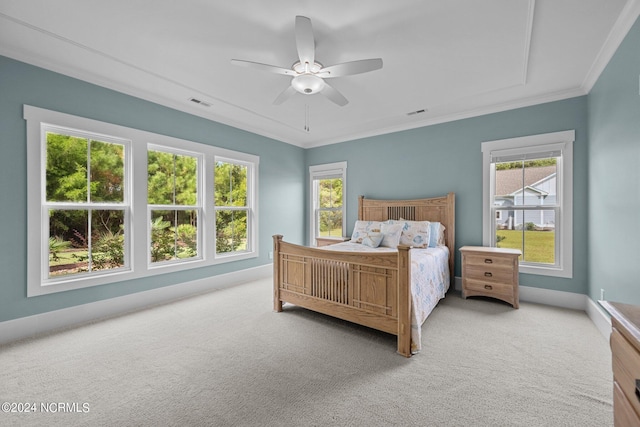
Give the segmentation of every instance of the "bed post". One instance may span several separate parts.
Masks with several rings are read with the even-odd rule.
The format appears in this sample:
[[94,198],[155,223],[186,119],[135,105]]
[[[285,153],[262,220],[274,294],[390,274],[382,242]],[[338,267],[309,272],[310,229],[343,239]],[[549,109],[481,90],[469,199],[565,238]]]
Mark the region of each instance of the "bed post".
[[358,220],[362,220],[364,219],[364,215],[363,206],[364,197],[365,196],[361,195],[359,196],[358,197]]
[[446,220],[448,225],[445,231],[447,234],[447,243],[450,253],[449,259],[450,279],[450,289],[455,289],[455,193],[451,192],[447,194],[447,216]]
[[280,299],[280,290],[279,286],[280,278],[280,244],[283,238],[283,235],[274,235],[273,238],[273,296],[274,312],[282,312],[282,302]]
[[398,298],[397,314],[398,320],[397,345],[398,347],[397,352],[406,357],[411,357],[411,307],[410,284],[410,263],[409,246],[399,245],[398,248],[398,290],[397,294]]

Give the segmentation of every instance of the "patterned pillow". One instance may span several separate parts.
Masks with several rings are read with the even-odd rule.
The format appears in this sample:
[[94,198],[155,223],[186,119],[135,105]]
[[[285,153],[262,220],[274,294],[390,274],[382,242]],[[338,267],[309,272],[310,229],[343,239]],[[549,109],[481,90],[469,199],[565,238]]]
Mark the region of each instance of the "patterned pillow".
[[381,224],[381,231],[383,235],[383,239],[379,246],[385,247],[396,248],[400,242],[402,232],[403,224],[400,223],[396,224],[390,224],[385,222]]
[[403,224],[403,229],[400,244],[411,246],[417,248],[425,248],[429,245],[431,232],[430,223],[429,221],[413,221],[401,219],[397,221],[391,220],[389,222],[394,221],[392,222]]
[[383,239],[384,235],[382,233],[379,229],[372,229],[371,231],[367,232],[365,237],[362,240],[362,244],[373,248],[377,248],[381,243]]
[[367,235],[370,231],[374,230],[380,231],[381,227],[381,222],[377,221],[356,221],[352,235],[351,242],[358,243],[362,243],[363,240]]

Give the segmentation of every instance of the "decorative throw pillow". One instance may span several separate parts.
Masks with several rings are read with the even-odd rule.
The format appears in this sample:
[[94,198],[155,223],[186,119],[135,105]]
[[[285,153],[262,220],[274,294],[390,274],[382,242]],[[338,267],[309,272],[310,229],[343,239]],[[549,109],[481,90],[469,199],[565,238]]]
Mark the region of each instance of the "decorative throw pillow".
[[365,236],[362,240],[362,244],[373,248],[377,248],[381,243],[384,237],[382,233],[379,229],[372,229],[371,231],[367,232]]
[[429,244],[431,232],[430,223],[429,221],[414,221],[402,219],[399,221],[403,223],[403,231],[399,244],[420,248],[426,248]]
[[380,221],[360,221],[356,221],[352,235],[351,242],[357,243],[361,243],[364,238],[369,232],[375,229],[380,231],[381,225]]
[[396,248],[400,242],[400,238],[402,233],[403,224],[400,223],[396,224],[382,223],[381,227],[381,231],[383,235],[383,238],[379,246],[385,247]]

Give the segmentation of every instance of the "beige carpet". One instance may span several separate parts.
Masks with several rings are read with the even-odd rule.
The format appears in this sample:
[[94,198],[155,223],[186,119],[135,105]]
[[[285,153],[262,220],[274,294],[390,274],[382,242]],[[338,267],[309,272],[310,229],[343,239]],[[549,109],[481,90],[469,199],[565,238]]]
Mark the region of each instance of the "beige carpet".
[[[0,413],[0,425],[93,426],[392,426],[612,426],[611,358],[607,342],[583,312],[523,303],[518,311],[501,302],[484,299],[463,300],[454,293],[441,302],[423,326],[423,352],[409,359],[395,354],[395,337],[287,305],[283,314],[271,312],[271,280],[262,280],[0,348],[0,402],[34,403],[37,413]],[[41,404],[51,411],[43,414]]]

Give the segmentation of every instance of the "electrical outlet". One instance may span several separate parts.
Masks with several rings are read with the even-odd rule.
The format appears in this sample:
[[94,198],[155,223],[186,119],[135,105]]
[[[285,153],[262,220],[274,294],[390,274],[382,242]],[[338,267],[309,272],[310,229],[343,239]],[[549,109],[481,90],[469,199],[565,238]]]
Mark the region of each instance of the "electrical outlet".
[[605,290],[601,288],[600,293],[600,300],[605,300]]
[[274,252],[270,251],[268,257],[269,255],[269,259],[273,259],[273,253]]

